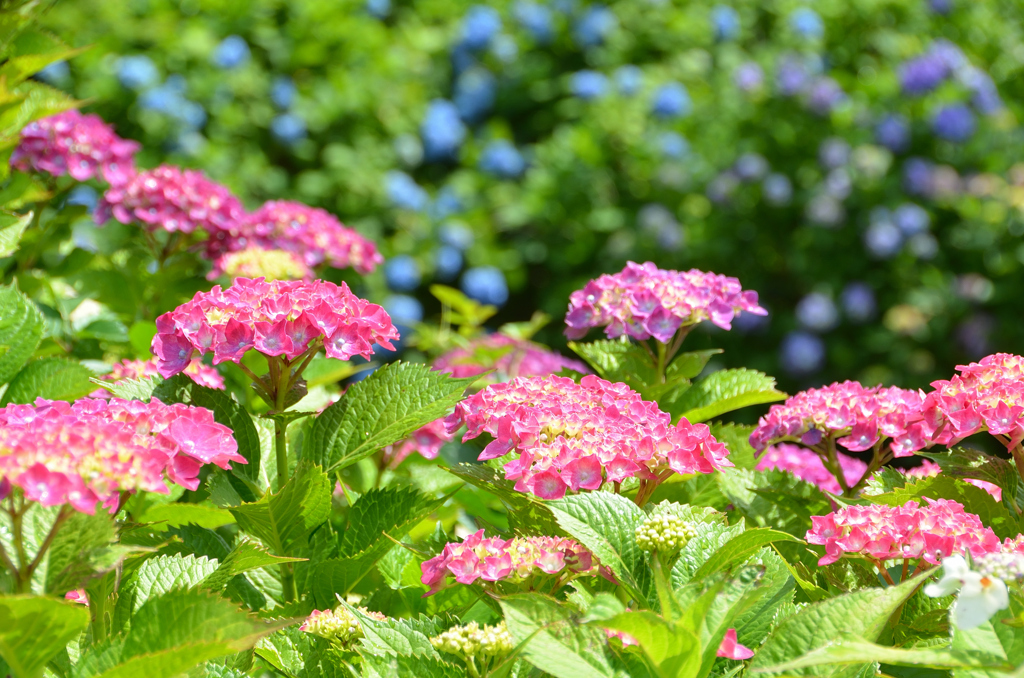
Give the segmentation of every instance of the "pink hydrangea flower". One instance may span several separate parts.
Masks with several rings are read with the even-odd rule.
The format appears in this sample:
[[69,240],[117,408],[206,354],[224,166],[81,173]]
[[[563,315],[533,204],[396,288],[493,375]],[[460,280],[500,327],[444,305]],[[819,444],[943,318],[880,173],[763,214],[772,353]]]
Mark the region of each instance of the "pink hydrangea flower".
[[950,446],[981,430],[1001,438],[1010,449],[1024,439],[1024,357],[1010,354],[993,354],[978,362],[956,367],[961,374],[950,379],[933,382],[934,391],[929,393],[923,408],[925,429],[936,444]]
[[453,436],[447,433],[443,419],[437,419],[414,432],[411,436],[386,447],[384,451],[384,455],[390,467],[396,467],[411,454],[417,453],[429,460],[435,459],[444,445],[452,440]]
[[559,574],[565,571],[573,574],[592,575],[599,574],[599,563],[592,553],[577,542],[569,538],[537,536],[521,537],[505,540],[498,537],[486,538],[483,530],[479,530],[460,543],[448,543],[439,555],[421,563],[421,581],[430,588],[425,596],[432,595],[444,587],[448,578],[453,576],[459,584],[471,584],[477,581],[519,583],[532,577]]
[[1000,550],[1001,543],[992,530],[984,526],[977,515],[966,513],[963,506],[955,501],[926,499],[926,504],[922,506],[912,501],[897,507],[881,505],[848,506],[827,515],[812,517],[812,528],[805,537],[810,544],[825,545],[826,555],[819,560],[819,566],[837,562],[843,555],[857,555],[866,557],[878,562],[895,559],[922,559],[933,566],[949,555],[969,553],[976,557],[986,553]]
[[870,450],[887,438],[892,439],[889,447],[896,457],[908,456],[930,444],[927,430],[922,421],[923,394],[918,391],[880,387],[866,388],[857,382],[847,381],[798,393],[781,404],[772,406],[768,414],[762,417],[750,437],[750,444],[759,452],[772,444],[785,441],[799,442],[808,447],[818,447],[826,437],[834,438],[839,445],[852,452]]
[[[115,384],[128,380],[136,380],[160,376],[156,361],[152,359],[146,361],[126,359],[114,365],[111,372],[100,377],[105,381]],[[214,368],[206,365],[196,357],[184,368],[183,373],[190,377],[194,382],[205,387],[220,390],[225,390],[225,384],[223,376]],[[111,392],[104,388],[100,388],[89,395],[94,398],[111,398]]]
[[58,176],[68,174],[77,181],[85,181],[100,176],[112,186],[122,186],[134,175],[134,155],[140,146],[137,142],[122,139],[97,115],[84,115],[76,110],[70,110],[30,123],[22,130],[20,143],[11,155],[11,165],[21,171],[36,171]]
[[164,478],[194,491],[199,486],[198,473],[204,464],[213,463],[225,469],[230,468],[230,462],[247,463],[239,454],[231,430],[215,421],[210,410],[179,404],[166,406],[156,399],[150,402],[85,398],[72,403],[39,399],[32,405],[10,405],[0,410],[0,476],[23,491],[28,499],[50,506],[68,503],[76,510],[92,514],[98,502],[116,510],[120,492],[150,491],[168,493]]
[[724,329],[730,329],[733,318],[741,311],[766,316],[766,311],[758,305],[757,292],[743,290],[737,279],[695,269],[688,271],[662,270],[650,262],[641,265],[630,261],[620,273],[603,275],[591,281],[582,289],[572,293],[566,319],[566,336],[572,339],[583,338],[590,328],[605,327],[606,335],[611,338],[627,335],[641,341],[652,337],[663,343],[668,343],[681,327],[686,328],[707,320]]
[[446,421],[447,430],[453,434],[462,425],[468,426],[463,441],[487,432],[495,438],[480,454],[480,461],[512,454],[516,457],[504,465],[505,478],[516,481],[516,489],[547,499],[561,498],[567,491],[596,490],[606,482],[617,484],[633,476],[654,487],[674,472],[683,474],[706,473],[732,464],[727,460],[728,450],[711,435],[706,425],[689,423],[684,417],[674,426],[670,416],[623,384],[614,384],[588,374],[578,384],[571,379],[552,376],[514,379],[507,383],[491,385],[458,404]]
[[519,376],[543,376],[557,373],[565,368],[589,375],[590,370],[581,362],[567,358],[540,345],[497,333],[472,341],[467,347],[454,349],[443,354],[433,361],[434,370],[451,372],[454,377],[469,377],[494,368],[497,372],[497,379],[502,381]]
[[[922,478],[933,477],[939,475],[941,471],[941,465],[926,459],[922,464],[916,467],[900,470],[907,476],[913,478]],[[964,478],[966,482],[987,492],[997,501],[1001,501],[1002,493],[1002,489],[996,484],[978,479]]]
[[[779,469],[791,473],[798,478],[815,485],[824,491],[833,494],[842,494],[843,490],[839,482],[825,467],[820,456],[807,448],[792,444],[782,443],[768,448],[756,465],[757,470]],[[837,453],[837,459],[843,472],[847,487],[852,487],[860,481],[867,469],[867,463],[843,453]]]
[[157,318],[158,334],[154,337],[152,348],[160,374],[166,378],[184,370],[196,354],[213,353],[213,364],[229,361],[238,363],[247,351],[255,350],[267,356],[285,356],[289,361],[323,347],[329,357],[346,360],[355,355],[371,358],[374,344],[394,351],[391,341],[400,338],[388,314],[379,306],[356,297],[343,282],[340,286],[322,281],[273,281],[239,278],[226,290],[217,285],[209,292],[196,293],[194,299]]
[[215,264],[213,276],[219,275],[223,268],[222,258],[229,253],[254,247],[266,250],[282,250],[293,253],[311,270],[325,262],[336,269],[351,267],[362,274],[371,273],[383,260],[374,243],[354,230],[346,227],[335,217],[324,210],[289,201],[268,201],[257,210],[246,216],[235,232],[220,231],[211,235],[207,243],[207,255]]
[[122,223],[140,222],[151,230],[163,229],[168,232],[190,234],[198,229],[212,235],[219,233],[236,233],[245,214],[242,204],[227,188],[208,179],[199,171],[181,169],[167,164],[152,170],[145,171],[133,176],[126,183],[114,186],[105,192],[97,208],[96,221],[103,224],[112,217]]
[[65,599],[70,602],[81,604],[87,606],[89,605],[87,594],[84,589],[76,589],[67,592],[65,595]]
[[752,650],[738,643],[736,629],[730,628],[723,639],[717,652],[718,657],[726,658],[736,660],[745,660],[753,657],[754,653]]

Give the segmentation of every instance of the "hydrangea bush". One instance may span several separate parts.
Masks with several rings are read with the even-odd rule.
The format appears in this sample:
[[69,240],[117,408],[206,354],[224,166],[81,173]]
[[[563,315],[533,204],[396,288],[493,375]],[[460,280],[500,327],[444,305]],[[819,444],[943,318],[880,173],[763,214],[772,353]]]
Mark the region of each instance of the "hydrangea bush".
[[[422,282],[417,258],[382,258],[375,242],[322,209],[275,198],[254,209],[201,172],[146,157],[155,154],[45,83],[74,52],[33,26],[34,4],[2,15],[11,32],[0,41],[11,112],[0,115],[6,141],[0,236],[0,589],[0,675],[71,678],[98,676],[344,676],[685,678],[854,674],[918,678],[923,669],[952,676],[1016,674],[1024,670],[1024,401],[1024,357],[1000,352],[954,368],[925,390],[845,381],[785,394],[767,373],[751,368],[708,369],[722,350],[704,345],[764,316],[765,309],[744,271],[739,277],[626,261],[565,292],[557,321],[542,313],[496,326],[500,289],[473,297],[433,284],[434,316],[409,295],[372,302],[380,290],[363,278],[382,268],[395,291],[410,292]],[[975,109],[1000,104],[980,73],[968,72],[951,47],[941,43],[899,72],[914,96],[959,78],[973,88]],[[452,163],[470,136],[463,119],[486,114],[463,96],[430,104],[423,156]],[[476,6],[461,25],[458,56],[486,83],[471,61],[485,49],[513,55],[500,10]],[[627,68],[605,75],[594,66],[571,78],[575,96],[598,104],[609,87],[636,92],[649,76]],[[586,49],[600,45],[619,29],[614,10],[592,5],[571,26],[572,39]],[[662,82],[652,93],[652,116],[676,120],[699,103],[680,83]],[[244,37],[231,35],[210,54],[217,69],[244,69],[254,54]],[[510,179],[527,171],[509,144],[496,144],[480,157],[480,167]],[[817,74],[804,104],[819,113],[847,97],[838,80]],[[555,39],[551,10],[530,3],[514,10],[539,42]],[[808,7],[787,14],[792,39],[820,40],[824,22]],[[935,117],[936,133],[953,140],[974,126],[954,107]],[[734,40],[744,17],[724,5],[711,14],[720,41]],[[157,75],[141,61],[125,64],[124,85],[144,90]],[[760,64],[744,64],[734,78],[752,92],[766,76]],[[564,333],[573,358],[538,341],[551,327]],[[275,102],[296,96],[286,82],[274,82]],[[278,121],[277,136],[296,135],[296,120]],[[748,158],[742,171],[755,175],[764,165]],[[386,16],[387,2],[367,9]]]

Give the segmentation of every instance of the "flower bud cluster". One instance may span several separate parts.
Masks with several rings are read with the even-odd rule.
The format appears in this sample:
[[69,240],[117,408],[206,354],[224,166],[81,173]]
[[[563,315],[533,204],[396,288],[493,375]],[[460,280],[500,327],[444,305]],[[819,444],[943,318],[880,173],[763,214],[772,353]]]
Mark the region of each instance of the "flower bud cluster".
[[[313,610],[298,630],[342,644],[346,644],[363,637],[363,630],[357,617],[345,607],[341,606],[333,610]],[[373,612],[364,607],[359,607],[359,612],[366,616],[382,621],[386,619],[385,615],[377,612]]]
[[[100,378],[113,384],[118,384],[128,380],[136,380],[160,376],[156,361],[152,359],[146,361],[126,359],[114,365],[110,373],[104,375]],[[182,372],[191,378],[195,383],[205,387],[224,391],[225,385],[224,379],[216,369],[204,364],[197,358],[191,361]],[[99,388],[89,396],[95,398],[111,398],[110,392],[104,388]]]
[[476,621],[465,625],[455,626],[430,639],[431,645],[438,651],[456,655],[464,659],[470,659],[478,657],[488,659],[507,655],[514,649],[515,644],[503,621],[496,625],[480,626]]
[[869,450],[885,438],[891,438],[890,448],[896,457],[909,456],[929,444],[929,432],[923,424],[921,412],[924,401],[924,393],[892,387],[878,387],[866,388],[857,382],[848,381],[801,392],[778,405],[773,405],[750,436],[750,444],[759,452],[778,442],[791,441],[812,447],[818,445],[827,436],[837,437],[836,442],[852,452]]
[[471,584],[480,579],[486,582],[508,581],[518,583],[538,574],[554,575],[566,570],[575,573],[591,575],[598,574],[599,564],[591,552],[574,540],[566,538],[534,536],[530,537],[517,537],[507,540],[498,537],[486,538],[483,529],[465,538],[464,542],[447,544],[440,555],[421,563],[422,583],[430,587],[427,595],[432,595],[443,587],[450,574],[460,584]]
[[572,339],[583,338],[590,328],[603,327],[609,339],[627,335],[641,341],[652,337],[667,344],[680,328],[695,325],[707,319],[722,329],[730,329],[733,318],[741,311],[765,316],[768,312],[758,305],[757,292],[742,290],[738,279],[694,269],[689,271],[664,270],[649,262],[640,265],[630,261],[620,273],[603,275],[571,294],[569,309],[566,316],[566,336]]
[[697,533],[694,527],[677,516],[666,513],[649,517],[635,530],[637,544],[643,550],[668,554],[674,553],[683,547],[691,539],[695,537]]
[[85,115],[76,110],[69,110],[28,124],[21,132],[21,140],[11,157],[11,165],[21,171],[36,171],[58,176],[68,174],[78,182],[101,177],[113,186],[122,185],[134,175],[134,154],[139,148],[139,143],[121,138],[95,114]]
[[503,381],[516,377],[544,376],[557,373],[564,369],[569,369],[586,374],[591,372],[583,363],[567,358],[540,345],[497,333],[472,341],[468,346],[455,349],[443,354],[433,361],[434,370],[450,372],[456,378],[476,375],[492,369],[496,370],[496,380]]
[[837,561],[844,555],[861,555],[880,561],[895,559],[921,559],[930,564],[937,564],[948,555],[969,553],[974,557],[1001,550],[1001,544],[990,528],[985,527],[977,515],[964,512],[964,506],[952,500],[940,499],[936,500],[926,499],[927,504],[923,506],[911,501],[902,506],[869,505],[865,506],[850,505],[825,516],[812,516],[812,529],[806,533],[808,543],[825,546],[826,555],[819,560],[819,565],[826,565]]
[[346,360],[357,354],[370,359],[375,344],[394,351],[391,341],[399,336],[388,315],[381,307],[356,297],[343,282],[340,286],[327,282],[273,281],[239,278],[226,290],[217,285],[209,292],[198,292],[192,300],[157,318],[158,333],[153,340],[152,348],[161,375],[168,377],[184,370],[191,362],[194,355],[212,352],[214,365],[228,361],[239,363],[246,352],[253,349],[267,356],[285,356],[289,361],[322,345],[329,357]]
[[[799,479],[817,486],[821,490],[833,494],[841,494],[843,490],[839,482],[824,465],[820,456],[811,450],[794,444],[782,443],[769,447],[759,460],[756,469],[762,471],[772,469],[787,471]],[[867,470],[867,464],[860,460],[837,451],[837,459],[848,487],[852,487],[858,483]]]
[[117,507],[120,492],[148,491],[167,493],[164,477],[193,491],[199,487],[198,473],[204,464],[213,463],[225,469],[230,468],[230,462],[245,463],[229,428],[217,423],[209,410],[180,404],[166,405],[157,400],[149,402],[85,398],[72,403],[39,399],[32,405],[10,405],[0,410],[0,478],[22,489],[27,498],[47,506],[69,503],[77,511],[92,514],[98,502],[109,508]]
[[981,555],[974,560],[974,569],[984,576],[996,577],[1000,579],[1008,581],[1016,579],[1024,579],[1024,554],[1015,552],[994,552]]
[[256,247],[249,248],[228,253],[217,260],[214,268],[207,276],[211,281],[223,273],[232,279],[240,277],[247,278],[263,278],[267,280],[291,280],[308,279],[313,277],[312,271],[305,264],[299,255],[284,250],[264,249]]
[[732,465],[727,459],[728,450],[711,435],[707,425],[689,423],[684,417],[673,426],[670,415],[661,411],[655,403],[647,402],[624,384],[614,384],[588,374],[578,384],[571,379],[553,376],[528,378],[518,377],[507,383],[491,385],[458,404],[445,423],[451,434],[464,424],[469,429],[462,440],[475,438],[485,431],[495,437],[478,458],[483,461],[515,453],[516,457],[504,465],[505,478],[516,481],[516,489],[547,499],[561,498],[567,491],[596,490],[606,482],[618,483],[631,476],[658,483],[674,471],[681,474],[704,473]]

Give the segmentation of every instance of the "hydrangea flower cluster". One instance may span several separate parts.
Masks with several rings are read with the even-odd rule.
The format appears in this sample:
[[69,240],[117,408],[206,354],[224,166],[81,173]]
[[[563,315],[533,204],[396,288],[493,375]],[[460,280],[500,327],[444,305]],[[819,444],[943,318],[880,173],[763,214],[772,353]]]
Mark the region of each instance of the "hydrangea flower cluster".
[[21,171],[36,171],[58,176],[68,174],[77,181],[86,181],[100,176],[112,186],[124,185],[134,174],[134,155],[139,148],[139,143],[118,137],[110,126],[106,124],[96,114],[84,115],[75,109],[29,123],[21,132],[21,140],[11,157],[11,165]]
[[[812,484],[824,491],[833,494],[843,494],[843,489],[833,474],[827,469],[818,454],[798,445],[782,443],[768,448],[759,460],[756,469],[762,471],[772,469],[787,471],[799,479]],[[867,464],[860,460],[837,451],[837,460],[845,478],[847,487],[853,487],[861,480],[868,468]]]
[[712,436],[706,424],[690,424],[684,417],[674,426],[670,416],[623,384],[614,384],[588,374],[578,384],[571,379],[553,376],[514,379],[507,383],[491,385],[458,404],[446,421],[447,430],[453,434],[464,423],[468,429],[463,440],[475,438],[485,431],[496,438],[480,453],[479,460],[493,459],[513,453],[518,456],[504,465],[505,478],[516,481],[516,488],[544,499],[559,499],[567,491],[596,490],[606,482],[617,483],[635,476],[652,488],[672,474],[708,473],[730,465],[727,449]]
[[515,644],[504,622],[491,626],[481,626],[476,622],[471,622],[467,625],[455,626],[430,639],[430,643],[436,650],[468,659],[481,658],[485,660],[506,655],[513,651]]
[[891,387],[866,388],[857,382],[847,381],[801,392],[778,405],[773,405],[750,436],[750,444],[759,452],[772,444],[784,441],[794,441],[810,447],[819,446],[825,438],[835,438],[837,443],[850,451],[857,452],[872,449],[885,438],[892,438],[890,449],[896,457],[909,456],[929,443],[927,430],[921,424],[921,413],[924,397],[921,392]]
[[593,327],[605,327],[605,334],[611,339],[626,335],[642,341],[652,337],[663,343],[668,343],[680,328],[687,328],[706,320],[723,329],[730,329],[733,318],[742,311],[764,316],[768,312],[759,306],[756,292],[742,289],[738,279],[694,269],[689,271],[662,270],[650,262],[640,265],[630,261],[620,273],[603,275],[571,294],[569,309],[566,316],[566,336],[572,339],[582,338]]
[[[161,376],[156,361],[152,359],[147,361],[126,359],[114,365],[110,373],[103,375],[102,379],[116,384],[128,380],[136,380]],[[191,361],[184,369],[183,373],[190,377],[195,383],[205,387],[224,391],[225,385],[223,376],[214,368],[206,365],[197,358]],[[90,397],[110,398],[110,392],[104,388],[100,388],[93,392]]]
[[415,452],[427,459],[435,459],[444,445],[452,440],[452,436],[446,430],[443,419],[437,419],[415,431],[411,436],[386,447],[384,453],[385,457],[388,461],[389,466],[396,467],[406,458]]
[[807,532],[806,539],[811,544],[824,545],[826,553],[819,561],[819,565],[827,565],[838,561],[843,555],[854,554],[867,557],[878,562],[895,559],[920,559],[929,564],[937,564],[949,555],[969,553],[974,557],[1001,550],[1001,543],[991,529],[985,527],[977,515],[966,513],[962,504],[944,499],[930,500],[923,506],[911,501],[902,506],[869,505],[865,506],[850,505],[825,516],[812,516],[812,529]]
[[689,523],[674,515],[664,513],[648,517],[635,531],[635,535],[638,546],[643,550],[669,554],[675,553],[697,534],[695,528]]
[[[335,610],[313,610],[300,627],[300,631],[321,637],[336,643],[345,645],[364,636],[358,618],[345,607],[340,606]],[[371,611],[364,607],[359,607],[359,612],[366,616],[382,621],[386,619],[385,615]]]
[[[490,369],[497,370],[499,380],[517,377],[542,376],[559,373],[564,368],[586,374],[591,371],[580,361],[570,359],[532,342],[518,339],[499,333],[495,333],[471,342],[468,346],[454,349],[443,354],[433,361],[434,370],[450,372],[456,378],[474,376]],[[490,355],[498,355],[496,360],[487,360]]]
[[[907,477],[916,478],[922,478],[933,477],[939,475],[941,471],[940,465],[927,459],[920,465],[903,471]],[[1002,489],[996,484],[978,479],[966,478],[962,480],[968,483],[986,491],[997,501],[1001,501],[1002,495]]]
[[422,583],[430,587],[426,595],[437,593],[443,587],[448,577],[452,575],[459,584],[471,584],[479,580],[490,582],[506,581],[518,583],[538,574],[555,575],[566,571],[572,575],[598,575],[599,563],[592,553],[577,542],[568,538],[535,536],[517,537],[507,540],[496,537],[486,538],[483,530],[479,530],[460,543],[448,543],[439,555],[421,564]]
[[988,356],[978,362],[956,368],[961,373],[949,379],[933,382],[934,391],[929,393],[923,407],[924,424],[934,443],[950,446],[979,431],[986,430],[993,435],[1002,437],[1009,449],[1024,440],[1024,357],[1001,353]]
[[214,276],[228,268],[222,258],[229,253],[252,248],[267,250],[283,250],[295,254],[308,270],[326,262],[336,268],[352,267],[361,274],[371,273],[383,261],[374,244],[355,231],[342,225],[338,219],[324,210],[289,201],[268,201],[253,213],[246,215],[235,230],[213,232],[207,243],[207,255],[214,263]]
[[215,266],[207,276],[211,281],[223,273],[232,279],[240,277],[247,278],[256,278],[261,277],[267,280],[288,280],[309,279],[313,277],[313,273],[299,255],[285,250],[268,250],[253,246],[246,249],[228,253],[216,260]]
[[116,508],[120,492],[148,491],[168,493],[163,477],[192,490],[199,486],[198,474],[203,464],[213,463],[225,469],[230,468],[230,462],[247,463],[239,454],[231,430],[215,421],[212,413],[205,409],[178,404],[168,406],[155,399],[148,403],[115,399],[106,400],[85,398],[72,403],[39,399],[32,405],[10,405],[0,410],[0,477],[23,490],[27,498],[47,506],[69,504],[77,511],[92,514],[98,502],[112,509]]
[[391,341],[399,336],[388,315],[381,307],[356,297],[343,282],[340,286],[328,282],[272,281],[239,278],[226,290],[217,285],[209,292],[198,292],[193,299],[157,319],[158,332],[152,344],[160,375],[169,377],[186,369],[195,354],[214,353],[213,364],[229,361],[239,363],[246,351],[255,350],[270,357],[283,356],[292,361],[307,352],[314,353],[322,345],[329,357],[346,360],[357,354],[370,358],[375,344],[394,351]]
[[122,223],[140,222],[151,230],[162,229],[170,233],[191,233],[198,230],[212,234],[237,231],[244,216],[243,205],[227,188],[208,179],[199,171],[181,169],[167,164],[145,172],[133,176],[123,184],[113,186],[105,192],[97,208],[96,223],[104,223],[112,217]]
[[1004,580],[1024,579],[1024,554],[1015,552],[994,552],[981,555],[974,560],[974,569],[984,576],[992,576]]

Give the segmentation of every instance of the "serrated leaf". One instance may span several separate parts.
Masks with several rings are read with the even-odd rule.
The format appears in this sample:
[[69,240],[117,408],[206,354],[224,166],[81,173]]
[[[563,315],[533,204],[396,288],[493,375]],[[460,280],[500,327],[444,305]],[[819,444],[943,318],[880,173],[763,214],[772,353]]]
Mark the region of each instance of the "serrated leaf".
[[799,543],[803,542],[790,534],[766,528],[753,528],[745,531],[729,540],[712,554],[710,558],[701,565],[693,575],[693,579],[700,579],[741,563],[765,546],[772,543],[786,541]]
[[0,407],[13,403],[30,403],[39,397],[52,400],[63,400],[72,401],[86,395],[95,389],[95,385],[91,382],[92,372],[79,363],[68,359],[51,357],[39,359],[29,363],[12,379],[0,402]]
[[387,532],[392,538],[400,539],[404,529],[418,523],[435,510],[446,500],[429,497],[411,488],[388,487],[372,489],[358,499],[349,511],[347,527],[342,534],[339,551],[343,558],[365,553],[376,545],[383,544],[379,557],[392,548],[393,542],[382,535]]
[[[513,482],[500,477],[497,470],[487,464],[461,463],[445,470],[466,482],[489,492],[498,497],[507,510],[510,520],[514,520],[517,524],[511,526],[516,532],[525,535],[552,534],[559,529],[555,519],[546,503],[528,494],[516,491]],[[517,525],[528,527],[529,530],[516,529]]]
[[616,340],[600,340],[587,343],[569,342],[568,346],[588,363],[600,377],[609,381],[625,383],[635,390],[642,393],[645,388],[658,380],[657,373],[652,356],[639,345],[624,337]]
[[42,337],[44,324],[42,315],[37,306],[22,294],[12,283],[7,286],[0,286],[0,385],[6,384],[18,373],[37,347]]
[[23,81],[56,61],[65,60],[84,52],[86,48],[73,49],[54,36],[43,31],[33,30],[22,33],[12,43],[13,55],[0,68],[0,77],[4,78],[9,87]]
[[549,598],[536,594],[514,594],[499,600],[508,630],[517,644],[525,643],[522,649],[524,657],[537,668],[557,678],[594,678],[598,676],[613,676],[614,672],[604,651],[606,641],[602,632],[592,627],[577,625],[569,608]]
[[73,512],[60,528],[51,545],[47,555],[45,590],[51,594],[62,595],[68,591],[79,587],[86,578],[95,572],[97,557],[102,555],[116,538],[116,533],[112,517],[105,511],[98,511],[93,515]]
[[197,642],[132,657],[97,676],[97,678],[138,678],[142,675],[146,678],[171,678],[185,674],[191,669],[207,661],[236,652],[233,645],[221,642]]
[[367,653],[363,658],[364,671],[363,678],[465,678],[467,674],[462,663],[454,664],[430,657],[409,657],[397,655],[386,655],[380,656]]
[[81,633],[89,623],[89,613],[86,608],[50,598],[21,595],[17,596],[0,596],[0,656],[18,678],[32,678],[42,675],[44,666],[71,641]]
[[662,678],[689,678],[696,675],[701,663],[701,644],[696,635],[690,630],[679,625],[668,622],[652,612],[646,611],[624,613],[603,623],[601,626],[626,633],[636,638],[645,654]]
[[5,211],[0,211],[0,257],[9,257],[18,250],[20,240],[26,228],[31,224],[33,217],[33,212],[29,212],[23,215],[16,214]]
[[235,473],[254,482],[258,480],[260,472],[261,454],[260,437],[250,414],[237,402],[232,399],[226,392],[201,386],[197,384],[191,384],[190,391],[192,405],[205,408],[213,412],[215,420],[231,429],[238,444],[238,453],[247,460],[248,464],[233,464],[231,470]]
[[[854,634],[870,642],[878,640],[894,612],[917,590],[927,573],[923,573],[896,586],[885,588],[864,589],[811,604],[784,620],[772,633],[751,661],[749,668],[763,672],[792,675],[823,675],[827,673],[813,667],[776,672],[769,668],[794,660],[830,643],[844,633]],[[865,658],[864,664],[872,660]]]
[[769,526],[803,538],[812,515],[824,515],[832,511],[832,500],[817,487],[796,478],[791,474],[778,470],[760,471],[729,468],[716,475],[721,490],[735,507],[751,522],[760,526]]
[[422,426],[443,416],[460,400],[466,388],[479,377],[456,379],[446,373],[436,372],[424,365],[398,362],[380,368],[364,380],[352,385],[341,400],[329,407],[313,421],[303,453],[306,458],[330,471],[348,466],[384,447],[407,436]]
[[304,559],[298,558],[290,558],[271,555],[261,544],[244,538],[223,558],[216,570],[203,581],[203,587],[212,590],[219,590],[226,586],[232,577],[256,569],[288,562],[296,562]]
[[207,577],[217,570],[218,564],[216,560],[190,555],[184,556],[177,554],[169,556],[157,556],[146,560],[138,568],[133,576],[130,586],[133,612],[137,612],[148,600],[179,589],[194,589]]
[[175,502],[156,504],[148,507],[140,518],[140,522],[153,523],[158,530],[192,524],[205,528],[213,529],[235,522],[234,516],[227,510],[213,506],[202,504]]
[[938,463],[942,470],[942,474],[964,479],[977,479],[993,483],[1002,489],[1002,501],[1007,508],[1015,512],[1020,509],[1024,509],[1024,482],[1011,460],[989,455],[971,448],[957,447],[943,453],[921,451],[916,454]]
[[242,529],[258,538],[276,555],[292,555],[300,553],[304,549],[308,535],[329,517],[331,508],[332,486],[329,478],[319,467],[306,462],[301,462],[290,480],[275,494],[268,493],[257,502],[244,504],[229,509]]
[[696,378],[703,370],[712,356],[723,353],[722,349],[707,349],[697,351],[680,353],[675,357],[666,370],[666,377],[669,381],[674,378],[681,377],[688,379]]
[[639,600],[646,604],[650,584],[649,556],[636,545],[635,530],[647,517],[644,511],[623,496],[604,492],[573,495],[546,503],[561,528],[593,552],[602,564],[610,568],[621,583]]
[[400,619],[377,620],[364,614],[355,607],[342,602],[343,606],[358,619],[364,635],[360,643],[374,654],[392,654],[409,657],[420,656],[440,658],[430,642],[429,637],[424,631],[434,635],[442,631],[433,624],[423,624]]
[[726,413],[748,406],[773,402],[786,399],[787,395],[775,388],[776,384],[775,379],[757,371],[744,368],[721,370],[713,373],[696,383],[673,404],[670,412],[676,419],[680,414],[692,423],[703,422]]
[[711,433],[718,441],[726,445],[729,452],[729,460],[737,469],[754,469],[757,463],[753,449],[749,442],[749,437],[755,427],[751,425],[746,425],[731,423],[714,422],[710,425]]
[[92,382],[112,393],[116,397],[128,400],[136,400],[148,402],[152,399],[155,388],[164,381],[161,376],[136,379],[126,379],[115,383],[104,381],[100,378],[93,378]]

